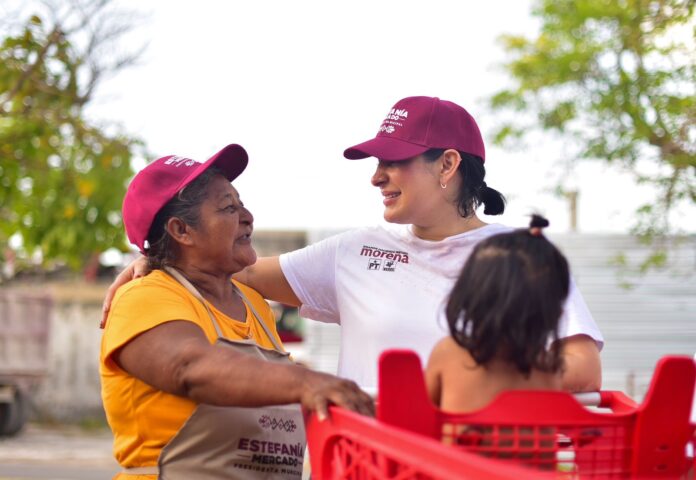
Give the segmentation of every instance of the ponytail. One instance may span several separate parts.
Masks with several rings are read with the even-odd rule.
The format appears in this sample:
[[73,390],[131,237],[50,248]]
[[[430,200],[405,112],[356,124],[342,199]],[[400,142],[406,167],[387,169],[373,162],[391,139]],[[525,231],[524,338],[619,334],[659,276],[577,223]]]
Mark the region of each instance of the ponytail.
[[[486,174],[482,157],[460,151],[461,162],[458,168],[462,181],[457,200],[457,206],[460,215],[466,218],[472,216],[477,208],[483,203],[485,215],[498,215],[504,212],[506,200],[500,192],[488,186],[484,180]],[[422,154],[427,161],[434,161],[444,153],[445,149],[431,149]]]
[[483,182],[483,186],[481,194],[481,201],[484,205],[484,214],[489,215],[498,215],[503,213],[505,208],[505,198],[499,191],[487,186],[485,182]]

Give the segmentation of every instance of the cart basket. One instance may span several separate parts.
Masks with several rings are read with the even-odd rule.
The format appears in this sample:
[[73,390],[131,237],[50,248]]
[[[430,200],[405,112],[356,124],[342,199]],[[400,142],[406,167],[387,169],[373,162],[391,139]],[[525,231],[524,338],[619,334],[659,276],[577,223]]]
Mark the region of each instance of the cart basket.
[[581,405],[571,393],[557,391],[506,391],[483,409],[458,415],[440,410],[429,401],[419,358],[414,352],[406,350],[391,350],[383,353],[379,363],[378,419],[381,423],[412,432],[441,443],[443,449],[495,459],[500,465],[521,464],[534,469],[535,474],[552,473],[558,478],[641,478],[686,478],[693,467],[693,455],[686,454],[689,444],[693,448],[694,428],[689,419],[694,392],[696,366],[690,357],[666,356],[659,361],[644,401],[639,405],[620,392],[607,391],[599,392],[599,407],[605,409],[593,411]]
[[547,479],[693,479],[694,463],[695,426],[689,419],[696,376],[696,366],[690,357],[668,356],[659,361],[644,401],[639,405],[621,392],[604,391],[588,396],[596,398],[597,410],[587,409],[570,393],[553,391],[506,391],[485,408],[471,413],[457,414],[438,410],[428,399],[419,358],[411,351],[391,350],[381,356],[377,420],[331,406],[329,419],[319,422],[314,414],[307,417],[308,444],[313,479],[411,480],[416,479],[512,479],[516,480]]

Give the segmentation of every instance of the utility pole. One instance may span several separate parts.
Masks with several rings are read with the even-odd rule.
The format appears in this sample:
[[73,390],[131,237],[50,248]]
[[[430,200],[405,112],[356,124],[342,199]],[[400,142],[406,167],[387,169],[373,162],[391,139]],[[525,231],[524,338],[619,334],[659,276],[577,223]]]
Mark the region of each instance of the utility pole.
[[569,223],[571,232],[575,234],[578,230],[577,213],[577,202],[579,194],[577,190],[572,190],[570,191],[566,191],[564,195],[568,201],[569,205],[569,211],[570,219]]

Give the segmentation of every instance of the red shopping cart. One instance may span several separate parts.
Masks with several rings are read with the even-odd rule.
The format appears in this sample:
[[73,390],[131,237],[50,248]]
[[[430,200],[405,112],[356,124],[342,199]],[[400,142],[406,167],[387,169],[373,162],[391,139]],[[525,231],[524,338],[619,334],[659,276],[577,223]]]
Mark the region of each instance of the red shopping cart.
[[378,419],[369,419],[333,407],[330,419],[320,423],[310,417],[308,424],[309,446],[313,477],[320,479],[512,479],[519,480],[553,478],[584,479],[629,478],[639,479],[668,478],[687,478],[694,465],[687,452],[687,445],[695,443],[694,426],[689,421],[696,371],[694,361],[687,357],[664,357],[658,364],[645,400],[639,405],[620,392],[604,391],[597,394],[599,411],[591,411],[566,392],[522,391],[505,392],[484,409],[466,414],[453,414],[436,409],[427,398],[420,360],[413,352],[393,350],[384,353],[380,361],[380,381],[378,397]]

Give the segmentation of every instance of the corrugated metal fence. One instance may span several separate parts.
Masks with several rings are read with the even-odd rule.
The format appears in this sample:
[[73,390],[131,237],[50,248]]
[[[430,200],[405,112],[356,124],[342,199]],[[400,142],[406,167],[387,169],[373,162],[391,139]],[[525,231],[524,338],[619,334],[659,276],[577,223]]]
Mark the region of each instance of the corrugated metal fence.
[[633,236],[617,235],[568,234],[551,236],[569,258],[574,276],[593,314],[605,337],[605,345],[602,355],[604,388],[622,390],[637,398],[642,398],[647,388],[655,364],[660,357],[667,354],[683,354],[693,356],[696,352],[696,237],[673,241],[667,246],[668,261],[664,269],[639,272],[637,266],[650,252],[650,248],[640,243]]

